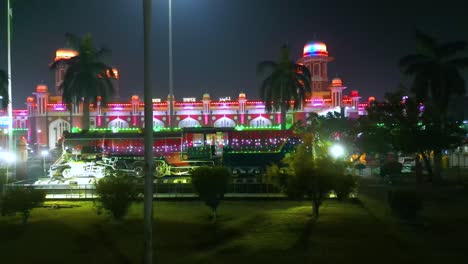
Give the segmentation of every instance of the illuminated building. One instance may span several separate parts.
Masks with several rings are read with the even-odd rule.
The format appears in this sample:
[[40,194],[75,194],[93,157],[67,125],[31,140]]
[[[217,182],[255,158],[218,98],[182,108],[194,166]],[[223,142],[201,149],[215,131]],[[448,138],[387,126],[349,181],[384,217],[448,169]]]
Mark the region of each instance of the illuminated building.
[[[56,71],[55,88],[52,94],[46,85],[37,85],[33,95],[26,99],[26,109],[14,109],[14,127],[27,137],[28,143],[54,148],[64,131],[69,131],[71,127],[81,127],[82,106],[73,106],[71,117],[70,113],[62,102],[61,94],[58,88],[63,80],[69,60],[76,56],[78,52],[68,49],[58,49],[55,55],[54,61],[59,62]],[[258,100],[250,100],[244,92],[232,97],[224,97],[216,100],[206,93],[199,98],[184,98],[180,100],[174,100],[175,127],[194,127],[198,126],[215,127],[279,127],[281,115],[279,111],[269,113],[265,111],[264,103]],[[297,120],[306,118],[309,113],[314,112],[324,114],[333,111],[344,111],[346,116],[354,117],[365,114],[366,103],[359,103],[360,97],[358,91],[352,90],[347,94],[343,94],[347,89],[340,78],[334,78],[330,83],[328,79],[327,66],[334,58],[328,56],[328,52],[325,43],[317,41],[311,41],[306,44],[303,51],[303,56],[297,61],[309,68],[311,75],[311,86],[307,98],[301,108],[295,111],[290,110],[287,114],[287,123],[291,124]],[[114,76],[113,81],[116,87],[117,96],[104,106],[100,101],[90,107],[90,128],[142,128],[144,122],[143,115],[144,107],[142,99],[137,95],[133,95],[128,101],[118,99],[118,83],[119,74],[117,69],[113,69]],[[153,101],[153,126],[157,129],[169,127],[169,98],[161,99],[156,97]],[[0,127],[4,127],[6,114],[2,113],[0,120]]]

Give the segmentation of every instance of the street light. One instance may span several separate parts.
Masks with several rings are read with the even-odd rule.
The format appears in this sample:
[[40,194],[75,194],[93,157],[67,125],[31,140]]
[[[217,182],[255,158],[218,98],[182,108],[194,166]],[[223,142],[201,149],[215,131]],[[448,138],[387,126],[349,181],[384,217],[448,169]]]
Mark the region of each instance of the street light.
[[334,144],[334,145],[330,147],[329,151],[330,155],[336,159],[344,155],[345,150],[344,150],[343,146],[342,146],[338,144]]
[[43,164],[44,178],[46,178],[47,177],[46,168],[45,160],[48,155],[49,155],[49,151],[47,150],[43,150],[42,149],[41,154],[43,160]]

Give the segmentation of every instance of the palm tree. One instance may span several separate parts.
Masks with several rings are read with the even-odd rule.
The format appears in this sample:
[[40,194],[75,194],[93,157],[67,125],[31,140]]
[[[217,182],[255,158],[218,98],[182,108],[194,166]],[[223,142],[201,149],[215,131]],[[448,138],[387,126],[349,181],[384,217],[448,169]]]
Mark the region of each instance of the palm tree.
[[[59,88],[62,92],[63,101],[71,112],[71,105],[78,105],[82,100],[83,104],[82,129],[86,131],[89,129],[89,107],[90,103],[95,103],[99,97],[104,105],[109,98],[114,94],[114,88],[111,79],[114,75],[112,68],[101,61],[102,57],[111,52],[106,49],[96,49],[93,44],[92,37],[88,33],[82,39],[72,34],[65,34],[71,46],[78,51],[78,55],[67,60],[68,65],[69,64],[62,83]],[[55,69],[60,61],[52,63],[51,68]]]
[[8,98],[8,76],[6,72],[2,70],[0,70],[0,95],[1,103],[0,105],[1,109],[6,109],[8,105],[9,102]]
[[465,81],[460,73],[460,69],[468,67],[468,57],[458,57],[459,54],[467,50],[468,43],[464,41],[458,41],[441,44],[431,37],[421,32],[416,32],[417,53],[405,56],[399,62],[404,74],[409,75],[414,77],[411,90],[416,96],[417,100],[429,103],[441,114],[441,118],[445,118],[450,100],[450,96],[459,95],[463,96],[465,93]]
[[280,50],[280,57],[278,62],[270,61],[263,61],[258,64],[257,69],[258,74],[270,73],[263,81],[260,90],[260,98],[264,101],[267,111],[270,112],[274,110],[280,109],[281,113],[281,129],[286,129],[286,112],[289,108],[291,100],[294,101],[294,109],[299,109],[303,101],[305,92],[310,86],[310,72],[306,67],[300,64],[297,64],[289,58],[289,51],[287,46],[283,45]]
[[[460,53],[466,51],[468,43],[464,41],[458,41],[446,43],[439,43],[432,37],[417,30],[416,35],[417,50],[416,54],[407,55],[400,60],[399,64],[405,74],[413,77],[411,90],[415,95],[418,102],[424,102],[427,112],[433,112],[434,126],[440,133],[444,133],[444,128],[447,121],[447,112],[452,96],[464,96],[465,92],[465,81],[461,75],[460,70],[468,66],[468,57],[459,57]],[[441,147],[434,150],[434,177],[440,177],[441,169]]]

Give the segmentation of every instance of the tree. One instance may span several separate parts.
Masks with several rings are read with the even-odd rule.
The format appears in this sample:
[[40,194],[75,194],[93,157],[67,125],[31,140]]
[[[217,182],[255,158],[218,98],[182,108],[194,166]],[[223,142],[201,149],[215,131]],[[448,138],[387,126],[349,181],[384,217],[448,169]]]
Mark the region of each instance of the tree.
[[[62,92],[62,99],[71,112],[71,105],[79,105],[82,101],[83,103],[82,130],[89,130],[89,107],[90,103],[96,103],[99,97],[104,105],[114,93],[114,87],[110,79],[115,77],[112,68],[101,61],[103,56],[111,52],[107,49],[97,49],[95,48],[90,34],[86,34],[83,39],[71,34],[65,34],[72,47],[78,51],[78,55],[67,60],[68,67],[65,74],[64,79],[59,88]],[[51,69],[55,69],[61,61],[57,61],[50,65]]]
[[[323,202],[328,196],[333,187],[333,182],[336,171],[336,165],[334,160],[327,155],[318,155],[315,157],[312,156],[311,149],[308,145],[302,144],[297,147],[295,153],[285,159],[284,162],[287,166],[287,171],[292,179],[289,179],[288,192],[299,193],[303,198],[304,194],[312,200],[313,214],[317,220],[319,217],[319,209]],[[324,152],[318,151],[319,154]]]
[[131,204],[135,199],[137,194],[136,189],[136,185],[131,178],[124,176],[110,176],[100,179],[96,184],[96,192],[98,196],[96,207],[99,215],[104,209],[112,216],[114,220],[121,221],[127,214],[129,208]]
[[[436,118],[432,108],[426,108],[425,104],[417,102],[413,97],[405,96],[405,91],[401,90],[396,92],[386,94],[386,100],[383,102],[374,102],[367,108],[368,116],[360,118],[360,129],[361,133],[356,142],[358,147],[369,153],[374,153],[385,154],[390,151],[408,153],[418,153],[422,158],[429,174],[430,181],[432,178],[432,166],[430,160],[430,153],[445,148],[452,148],[458,146],[462,141],[464,137],[464,131],[460,128],[460,124],[454,121],[446,120],[442,129],[435,120]],[[381,164],[385,164],[382,159]]]
[[0,105],[1,109],[6,109],[8,105],[9,101],[8,92],[8,76],[6,72],[2,70],[0,70],[0,97],[1,103]]
[[[442,135],[447,116],[447,110],[452,96],[465,96],[465,81],[459,70],[468,67],[468,57],[462,57],[456,56],[467,50],[468,43],[464,41],[458,41],[440,44],[432,37],[422,32],[416,31],[416,53],[405,56],[400,60],[400,66],[406,75],[413,76],[413,80],[411,90],[415,95],[417,102],[423,102],[427,110],[433,113],[433,121],[435,125],[433,128],[434,133]],[[436,177],[440,178],[442,150],[439,146],[434,149],[434,173]]]
[[344,163],[335,162],[336,166],[332,169],[336,171],[333,174],[333,191],[335,192],[337,199],[341,201],[346,200],[355,189],[356,189],[357,185],[358,178],[355,176],[349,174],[345,174],[345,170]]
[[1,215],[14,215],[19,212],[22,216],[22,221],[23,225],[26,225],[30,216],[30,211],[42,205],[45,200],[45,193],[43,190],[39,190],[32,188],[13,188],[5,192],[1,200]]
[[286,129],[286,113],[290,106],[292,101],[294,102],[293,109],[299,109],[305,97],[305,92],[310,86],[310,73],[306,66],[299,64],[297,64],[289,58],[289,52],[287,46],[282,46],[280,52],[280,57],[278,62],[270,61],[263,61],[258,64],[257,69],[257,74],[265,74],[267,71],[269,75],[262,82],[260,90],[260,96],[264,103],[267,111],[269,111],[280,109],[281,115],[281,128]]
[[203,200],[207,206],[211,208],[213,220],[216,221],[217,215],[217,209],[219,204],[227,190],[230,177],[230,173],[228,169],[224,167],[205,167],[199,167],[193,170],[191,174],[192,176],[192,183],[196,193],[197,193],[201,200]]
[[314,137],[313,142],[316,144],[325,145],[329,145],[331,142],[338,141],[350,148],[354,147],[359,128],[358,124],[355,120],[348,118],[337,112],[330,113],[323,116],[321,116],[316,113],[310,113],[305,121],[299,120],[294,124],[293,128],[297,133],[302,134],[306,137]]

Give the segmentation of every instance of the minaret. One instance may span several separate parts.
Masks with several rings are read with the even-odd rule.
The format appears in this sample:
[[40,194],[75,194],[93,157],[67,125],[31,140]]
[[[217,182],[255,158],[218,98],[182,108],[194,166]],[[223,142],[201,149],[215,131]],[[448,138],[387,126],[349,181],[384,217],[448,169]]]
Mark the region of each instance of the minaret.
[[35,122],[34,123],[35,117],[35,98],[31,96],[32,97],[27,97],[26,101],[28,113],[27,128],[28,126],[27,135],[27,141],[30,142],[36,142],[36,134],[32,132],[35,131],[36,131]]
[[311,76],[311,82],[310,93],[309,97],[322,97],[329,94],[328,87],[329,85],[327,71],[327,64],[334,59],[328,56],[326,44],[320,41],[310,41],[304,46],[303,53],[303,57],[298,60],[297,62],[304,65],[309,69]]
[[109,73],[111,72],[106,72],[107,77],[109,78],[112,84],[113,88],[113,95],[110,101],[117,102],[120,100],[120,94],[119,81],[118,81],[120,76],[117,68],[112,68],[112,74]]
[[210,120],[209,116],[210,112],[210,105],[211,99],[209,94],[208,93],[204,93],[202,99],[203,105],[203,109],[202,113],[203,115],[204,125],[209,125]]
[[238,99],[239,105],[239,124],[240,124],[244,125],[245,123],[246,105],[247,100],[246,95],[245,93],[241,92],[239,95]]
[[332,80],[332,82],[330,88],[331,93],[332,107],[336,107],[337,106],[341,107],[342,105],[342,91],[348,87],[344,87],[341,79],[337,77]]
[[135,128],[138,124],[138,122],[139,104],[140,102],[139,97],[138,95],[133,95],[131,98],[132,110],[131,115],[132,113],[132,124]]
[[47,85],[42,84],[36,85],[36,93],[35,91],[37,105],[36,109],[35,118],[35,131],[32,132],[36,134],[37,143],[40,145],[48,145],[48,140],[47,130],[48,132],[47,107],[49,94]]
[[101,96],[97,96],[96,101],[96,109],[95,114],[96,118],[95,127],[98,128],[102,126],[102,98]]
[[359,92],[356,90],[352,90],[350,96],[352,99],[352,106],[355,111],[359,111],[358,107],[359,103],[359,99],[362,97],[359,96]]

